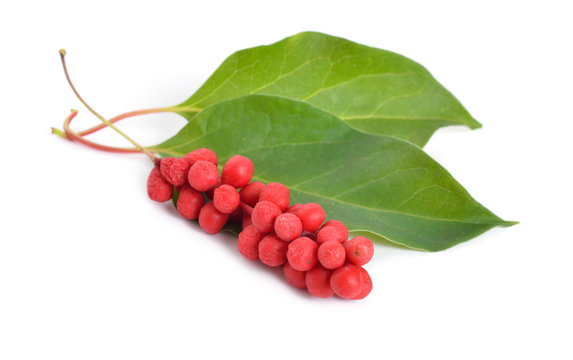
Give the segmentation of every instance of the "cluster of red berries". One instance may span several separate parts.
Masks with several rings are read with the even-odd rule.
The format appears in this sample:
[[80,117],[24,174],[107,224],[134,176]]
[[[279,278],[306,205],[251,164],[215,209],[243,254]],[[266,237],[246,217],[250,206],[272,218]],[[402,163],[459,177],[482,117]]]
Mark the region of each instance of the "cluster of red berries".
[[327,298],[334,294],[346,299],[364,299],[372,289],[372,282],[368,273],[362,266],[372,259],[374,247],[371,241],[361,235],[348,240],[349,233],[347,227],[338,220],[325,221],[326,215],[320,204],[312,203],[290,205],[290,193],[287,187],[280,183],[264,184],[258,181],[250,182],[254,172],[254,164],[247,158],[240,155],[233,156],[225,163],[219,176],[217,155],[209,149],[202,148],[193,151],[180,158],[171,157],[158,160],[148,179],[147,185],[148,195],[152,200],[163,202],[170,200],[177,190],[177,210],[186,219],[197,220],[205,231],[212,234],[219,232],[228,221],[242,222],[242,228],[238,240],[238,250],[248,260],[258,260],[271,267],[283,266],[284,274],[288,283],[298,288],[307,289],[313,296]]

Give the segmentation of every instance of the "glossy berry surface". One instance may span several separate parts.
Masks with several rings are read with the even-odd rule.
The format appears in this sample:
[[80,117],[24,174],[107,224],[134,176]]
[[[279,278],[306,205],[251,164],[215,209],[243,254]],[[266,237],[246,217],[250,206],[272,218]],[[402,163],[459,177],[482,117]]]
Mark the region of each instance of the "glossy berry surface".
[[313,268],[318,263],[318,259],[317,255],[318,247],[317,243],[307,237],[299,237],[288,244],[288,249],[287,256],[289,264],[295,269],[301,271],[307,271]]
[[326,227],[331,226],[335,228],[339,231],[342,236],[344,240],[341,242],[346,242],[344,241],[348,240],[349,234],[348,228],[341,221],[332,219],[333,220],[330,220],[325,223],[324,224],[321,229]]
[[182,158],[192,166],[196,161],[207,161],[213,163],[214,165],[218,165],[218,160],[216,154],[212,150],[205,148],[200,148],[190,152]]
[[369,274],[364,268],[360,267],[361,273],[361,278],[362,282],[361,283],[362,285],[360,293],[356,296],[351,299],[353,300],[359,300],[363,299],[367,296],[369,295],[373,288],[373,286],[371,278]]
[[253,208],[259,200],[260,195],[261,191],[266,187],[262,182],[254,181],[244,187],[240,191],[240,200]]
[[250,159],[240,155],[235,155],[228,160],[223,167],[221,177],[221,183],[230,185],[236,188],[241,188],[247,185],[250,181],[254,173],[254,166]]
[[332,276],[333,271],[325,268],[319,265],[317,265],[312,269],[306,272],[306,276],[305,280],[307,289],[311,295],[321,298],[327,298],[332,296],[334,292],[330,284],[331,274]]
[[344,246],[346,253],[346,258],[349,263],[360,266],[364,265],[370,261],[373,257],[374,247],[372,241],[369,239],[361,236],[357,236],[350,240],[345,243]]
[[228,214],[224,214],[218,211],[214,206],[213,202],[209,202],[201,208],[198,219],[199,224],[203,230],[205,230],[207,233],[214,234],[218,233],[224,226],[227,223],[229,216]]
[[198,219],[200,211],[203,206],[205,202],[204,198],[201,192],[196,191],[187,184],[185,184],[179,188],[179,193],[176,206],[178,211],[183,218],[190,220],[194,220]]
[[347,264],[335,270],[330,279],[330,284],[335,294],[342,298],[349,299],[356,297],[361,293],[362,287],[362,273],[360,267],[352,264]]
[[336,227],[330,226],[324,226],[318,231],[317,236],[317,243],[320,245],[327,241],[332,240],[336,241],[340,243],[344,243],[347,240],[341,232]]
[[308,203],[295,210],[290,211],[299,217],[303,225],[303,230],[310,232],[316,232],[320,227],[324,221],[326,216],[324,211],[322,207],[318,204],[314,203]]

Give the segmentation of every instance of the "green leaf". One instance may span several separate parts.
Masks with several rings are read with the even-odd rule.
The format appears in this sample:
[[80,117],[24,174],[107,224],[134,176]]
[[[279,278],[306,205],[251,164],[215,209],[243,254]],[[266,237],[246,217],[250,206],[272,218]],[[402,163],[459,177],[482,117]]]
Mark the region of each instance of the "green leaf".
[[496,216],[473,199],[450,174],[415,145],[391,136],[367,134],[352,128],[335,116],[307,103],[276,96],[251,95],[221,102],[204,109],[174,137],[150,149],[166,156],[180,156],[198,147],[209,147],[217,153],[222,163],[232,155],[241,154],[250,158],[255,166],[254,180],[283,183],[290,188],[292,203],[317,202],[326,210],[327,217],[341,220],[354,232],[367,232],[378,240],[382,238],[412,248],[433,251],[441,250],[472,238],[497,225],[512,225]]
[[362,45],[340,38],[313,32],[303,32],[268,46],[261,46],[239,51],[228,57],[199,90],[183,103],[171,109],[189,119],[208,106],[220,101],[251,94],[277,95],[309,103],[344,120],[350,125],[364,132],[396,136],[421,146],[427,142],[435,130],[443,126],[454,125],[465,125],[475,129],[481,126],[448,91],[437,82],[426,69],[412,60],[391,52]]

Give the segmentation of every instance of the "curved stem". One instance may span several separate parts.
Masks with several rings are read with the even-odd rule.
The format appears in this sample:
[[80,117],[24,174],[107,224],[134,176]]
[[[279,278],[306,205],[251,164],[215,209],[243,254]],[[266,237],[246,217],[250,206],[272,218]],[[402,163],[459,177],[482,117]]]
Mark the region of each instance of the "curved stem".
[[[112,124],[124,119],[136,116],[157,113],[168,112],[172,112],[176,108],[170,107],[164,108],[156,108],[141,110],[133,111],[118,115],[108,120],[108,122]],[[91,134],[100,130],[108,126],[107,124],[103,123],[83,131],[78,132],[79,135],[83,136]]]
[[254,209],[247,204],[241,201],[239,204],[239,206],[246,214],[251,215],[253,210]]
[[[62,49],[63,50],[59,50],[62,64],[66,78],[70,86],[77,97],[88,110],[102,121],[105,125],[110,127],[134,145],[138,150],[138,152],[141,152],[145,154],[155,163],[156,159],[155,155],[136,142],[119,129],[112,123],[99,114],[85,102],[76,89],[72,82],[68,72],[65,60],[66,51]],[[84,139],[81,140],[94,144],[95,144]],[[76,116],[72,115],[70,121]]]
[[[78,113],[78,110],[72,110],[70,114],[66,118],[63,125],[64,130],[66,138],[72,141],[76,141],[81,143],[87,146],[98,150],[111,152],[118,153],[140,153],[142,150],[135,148],[121,148],[108,146],[99,144],[85,139],[79,134],[70,129],[70,123],[75,117]],[[52,129],[52,132],[57,134],[61,136],[62,135],[57,133],[60,131],[56,129]],[[153,159],[154,163],[157,160]]]

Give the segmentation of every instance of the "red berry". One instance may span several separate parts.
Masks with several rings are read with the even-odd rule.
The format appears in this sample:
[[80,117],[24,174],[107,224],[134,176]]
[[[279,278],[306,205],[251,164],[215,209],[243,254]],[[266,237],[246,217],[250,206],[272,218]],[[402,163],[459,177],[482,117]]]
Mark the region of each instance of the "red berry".
[[294,213],[300,209],[305,205],[303,204],[293,204],[292,206],[288,207],[286,211],[284,212],[290,213]]
[[254,226],[261,232],[269,233],[273,230],[274,222],[277,217],[282,213],[280,209],[273,203],[268,201],[262,201],[257,203],[253,209],[251,216],[251,220]]
[[241,201],[252,207],[254,207],[259,200],[260,195],[261,191],[266,187],[262,182],[254,181],[244,187],[240,191],[240,197]]
[[297,288],[304,289],[306,288],[306,272],[296,270],[291,266],[287,263],[284,264],[283,271],[286,279],[288,283]]
[[216,166],[212,163],[207,161],[199,160],[194,163],[191,167],[188,174],[188,179],[189,183],[192,187],[198,191],[206,191],[212,188],[216,185],[218,178],[218,171]]
[[213,202],[216,209],[223,213],[230,214],[236,210],[239,204],[240,200],[239,194],[235,188],[229,185],[223,184],[215,189],[214,193]]
[[330,284],[334,292],[339,296],[346,299],[351,299],[358,296],[361,292],[362,288],[362,273],[359,266],[348,264],[335,270],[330,279]]
[[261,191],[259,201],[270,201],[276,204],[281,210],[281,211],[285,211],[289,206],[290,200],[290,192],[286,186],[280,183],[274,182],[266,185]]
[[317,265],[312,269],[306,272],[306,276],[305,280],[307,289],[311,295],[321,298],[327,298],[333,295],[334,292],[330,284],[330,279],[333,271],[325,268],[320,265]]
[[317,243],[310,239],[306,237],[299,237],[293,241],[288,244],[287,258],[290,265],[297,270],[302,271],[307,271],[313,268],[317,264],[318,260],[317,254],[318,248]]
[[199,217],[199,213],[205,202],[204,198],[202,193],[197,191],[191,188],[187,183],[179,188],[179,193],[177,201],[177,209],[183,218],[191,220],[195,220]]
[[259,232],[252,225],[246,227],[239,234],[237,243],[239,252],[246,258],[253,261],[259,259],[259,252],[258,248],[260,242],[264,236],[264,234]]
[[154,201],[163,202],[167,201],[171,199],[173,194],[173,186],[166,180],[162,177],[159,166],[154,166],[148,178],[147,183],[147,190],[149,198]]
[[160,167],[161,172],[165,179],[172,184],[176,186],[182,185],[186,183],[188,178],[188,173],[191,165],[188,162],[181,158],[176,158],[171,157],[162,159]]
[[318,231],[317,236],[317,243],[320,245],[327,241],[332,240],[342,243],[346,241],[347,239],[348,238],[344,238],[343,234],[336,228],[332,226],[324,226]]
[[219,232],[224,226],[227,223],[229,216],[228,214],[224,214],[218,211],[214,206],[213,202],[209,202],[201,208],[198,219],[199,224],[207,233],[214,234]]
[[346,251],[346,262],[356,265],[361,266],[367,263],[371,260],[373,256],[374,248],[372,241],[369,239],[361,236],[357,236],[343,244]]
[[348,240],[349,233],[348,229],[345,225],[345,224],[337,220],[329,220],[321,227],[324,228],[328,226],[332,226],[336,228],[341,233],[344,240],[343,242],[347,240]]
[[272,267],[277,267],[285,263],[287,259],[286,252],[287,254],[287,243],[283,242],[274,234],[267,234],[259,243],[258,249],[259,251],[259,259],[265,264]]
[[220,176],[217,180],[216,184],[210,189],[204,192],[206,196],[209,200],[213,200],[214,196],[214,191],[221,185]]
[[230,185],[236,188],[241,188],[247,185],[250,181],[253,175],[254,171],[254,166],[252,162],[247,158],[243,156],[239,155],[235,155],[228,160],[223,167],[222,172],[221,179],[221,183]]
[[311,232],[315,232],[319,229],[321,224],[325,221],[325,212],[319,204],[313,203],[307,203],[301,207],[294,210],[290,211],[299,217],[303,225],[303,230]]
[[339,241],[335,240],[328,240],[319,246],[317,255],[319,261],[321,265],[328,269],[336,269],[342,266],[345,262],[346,254],[344,247]]
[[281,240],[286,241],[291,241],[301,236],[302,228],[302,223],[296,215],[288,213],[283,213],[276,218],[274,222],[274,230],[277,235]]
[[373,287],[372,281],[370,276],[366,270],[364,268],[360,267],[361,272],[362,276],[362,285],[361,292],[356,296],[351,299],[354,300],[359,300],[365,298],[371,291]]
[[218,165],[218,160],[216,154],[212,150],[205,148],[200,148],[190,152],[182,158],[192,166],[195,162],[200,160],[212,162],[214,165]]

